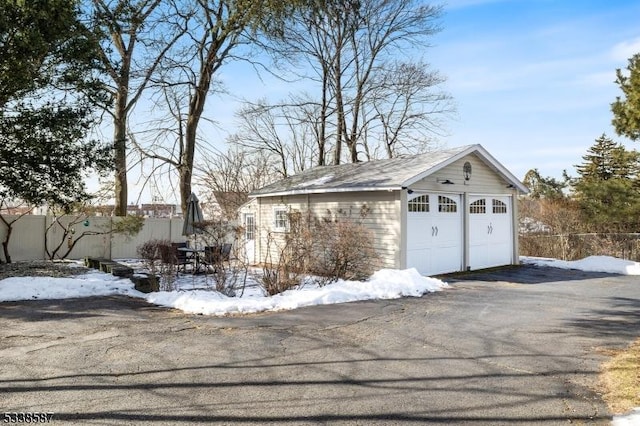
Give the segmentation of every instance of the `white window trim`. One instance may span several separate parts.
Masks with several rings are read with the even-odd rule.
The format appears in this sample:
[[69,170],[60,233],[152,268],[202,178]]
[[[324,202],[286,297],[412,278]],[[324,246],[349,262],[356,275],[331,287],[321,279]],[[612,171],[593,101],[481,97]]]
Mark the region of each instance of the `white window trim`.
[[[245,229],[244,232],[244,236],[245,240],[250,241],[254,241],[256,237],[255,214],[252,212],[248,213],[243,213],[243,225]],[[247,223],[247,218],[251,216],[251,227],[249,227]],[[250,235],[253,238],[249,238]]]
[[[273,221],[272,219],[273,230],[276,232],[287,232],[289,227],[288,212],[288,208],[285,206],[274,206],[273,209],[273,217],[272,215]],[[278,212],[284,212],[286,216],[287,214],[285,221],[285,225],[284,227],[280,226],[277,225],[277,220],[276,220]]]

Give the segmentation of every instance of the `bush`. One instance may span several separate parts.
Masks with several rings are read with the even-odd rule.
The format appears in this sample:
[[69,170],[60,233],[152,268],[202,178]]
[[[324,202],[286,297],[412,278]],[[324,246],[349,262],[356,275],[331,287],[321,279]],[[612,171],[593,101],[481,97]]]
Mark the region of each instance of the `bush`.
[[377,254],[373,246],[373,232],[360,223],[354,222],[344,218],[333,220],[323,220],[315,225],[315,234],[317,238],[310,265],[310,272],[324,278],[320,283],[332,282],[339,279],[352,280],[360,280],[368,278],[374,271],[377,260]]
[[585,215],[576,201],[569,199],[538,199],[524,198],[519,200],[520,230],[519,240],[520,254],[524,256],[546,257],[564,260],[576,260],[595,255],[606,255],[625,259],[640,260],[640,235],[635,233],[627,233],[615,223],[608,224],[607,229],[594,228],[592,223],[585,219]]
[[166,240],[152,239],[142,244],[137,247],[137,252],[146,267],[149,271],[149,277],[153,284],[157,284],[162,291],[171,291],[175,289],[175,283],[177,272],[177,259],[170,241]]
[[373,245],[373,232],[362,223],[369,212],[368,206],[363,205],[358,219],[354,220],[347,213],[340,211],[335,215],[329,210],[324,218],[317,218],[311,213],[293,212],[289,214],[289,231],[284,234],[269,233],[267,237],[266,255],[263,270],[263,286],[268,295],[277,294],[299,285],[303,276],[313,275],[317,284],[322,285],[342,279],[349,280],[365,279],[373,273],[379,259]]
[[605,255],[629,260],[640,261],[640,234],[586,234],[549,235],[541,234],[521,234],[519,238],[520,246],[520,254],[524,256],[544,257],[565,260],[577,260],[596,255]]

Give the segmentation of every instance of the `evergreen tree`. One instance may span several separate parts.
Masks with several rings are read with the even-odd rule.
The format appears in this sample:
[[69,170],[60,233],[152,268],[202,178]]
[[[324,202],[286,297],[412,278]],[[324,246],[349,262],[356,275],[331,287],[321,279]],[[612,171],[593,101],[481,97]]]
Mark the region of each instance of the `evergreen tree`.
[[541,176],[538,169],[532,169],[527,172],[524,177],[523,182],[529,190],[529,197],[533,199],[560,199],[565,197],[563,191],[566,186],[566,182],[561,182],[554,178]]
[[93,141],[87,142],[85,138],[94,121],[92,110],[96,98],[104,97],[101,84],[95,79],[96,69],[95,55],[97,46],[87,30],[78,20],[77,2],[68,0],[1,0],[0,5],[0,198],[19,198],[32,204],[46,202],[65,205],[88,197],[83,181],[85,173],[93,169],[103,169],[109,165],[110,148]]
[[602,232],[634,232],[638,230],[640,207],[640,194],[638,180],[640,155],[635,151],[628,151],[621,145],[612,141],[603,134],[588,151],[583,158],[583,164],[575,166],[580,177],[572,181],[575,196],[583,213],[584,221],[592,230]]
[[619,135],[628,137],[632,140],[637,141],[640,137],[640,52],[631,57],[627,67],[628,75],[624,75],[620,69],[616,69],[616,82],[620,87],[624,95],[623,98],[617,97],[615,102],[611,104],[612,111],[614,116],[612,123],[616,131]]

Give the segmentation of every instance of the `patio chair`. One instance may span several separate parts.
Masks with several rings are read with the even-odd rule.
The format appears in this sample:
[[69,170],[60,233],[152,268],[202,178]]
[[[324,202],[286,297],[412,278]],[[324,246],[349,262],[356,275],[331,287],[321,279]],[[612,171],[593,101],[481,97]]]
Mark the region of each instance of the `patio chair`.
[[216,266],[221,260],[221,246],[204,246],[204,254],[202,262],[205,266],[205,272],[208,267],[211,267],[215,273]]
[[229,261],[232,247],[232,243],[224,243],[221,249],[221,253],[220,253],[222,262],[223,261]]
[[222,244],[224,245],[206,246],[204,249],[204,256],[203,263],[207,266],[211,266],[216,271],[216,265],[218,265],[222,262],[229,261],[231,252],[232,244],[228,243]]
[[191,258],[189,257],[187,252],[179,250],[179,248],[187,248],[187,242],[182,242],[180,243],[170,243],[174,251],[174,257],[178,273],[182,269],[183,272],[187,273],[187,266],[192,264]]

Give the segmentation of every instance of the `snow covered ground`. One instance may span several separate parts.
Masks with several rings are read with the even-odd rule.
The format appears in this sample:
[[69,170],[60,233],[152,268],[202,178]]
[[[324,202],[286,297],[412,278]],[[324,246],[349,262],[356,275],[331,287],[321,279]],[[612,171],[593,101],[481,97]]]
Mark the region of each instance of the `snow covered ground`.
[[[268,298],[255,280],[249,277],[243,297],[228,297],[212,290],[215,286],[210,276],[179,275],[175,291],[146,294],[136,291],[130,280],[95,271],[71,277],[60,278],[48,277],[16,277],[0,280],[0,302],[6,301],[54,299],[114,295],[123,295],[142,298],[153,304],[175,308],[186,312],[213,315],[237,314],[294,309],[305,306],[375,299],[390,299],[408,296],[419,297],[425,294],[445,289],[448,284],[438,279],[420,276],[415,269],[401,270],[384,269],[373,274],[367,282],[341,281],[322,287],[307,285]],[[630,275],[640,275],[640,263],[603,256],[593,256],[577,261],[562,261],[553,259],[526,257],[521,258],[523,263],[569,269]],[[617,426],[640,425],[640,408],[626,416],[615,416],[612,425]]]
[[[56,299],[112,295],[116,294],[142,298],[153,304],[179,309],[186,312],[210,315],[220,315],[250,313],[293,309],[313,305],[341,303],[361,300],[380,299],[390,299],[408,296],[419,297],[427,293],[443,289],[448,285],[441,280],[421,276],[415,269],[403,270],[394,270],[384,269],[375,273],[366,281],[339,281],[322,287],[308,284],[269,298],[253,276],[248,276],[246,287],[242,297],[229,297],[214,291],[215,285],[212,275],[201,275],[179,274],[175,284],[176,290],[159,292],[147,294],[136,291],[131,280],[96,271],[69,277],[60,278],[48,277],[18,277],[8,278],[0,281],[0,301]],[[131,260],[120,260],[138,269],[140,265]]]
[[[96,271],[65,278],[41,277],[17,277],[0,280],[0,302],[37,299],[55,299],[112,295],[117,294],[143,298],[151,303],[183,310],[190,313],[220,315],[293,309],[305,306],[375,299],[388,299],[410,296],[418,297],[447,287],[446,283],[438,279],[420,276],[414,269],[402,270],[383,269],[377,272],[367,281],[341,281],[322,287],[308,285],[268,298],[253,277],[248,278],[245,293],[240,297],[228,297],[211,290],[215,287],[212,276],[180,274],[174,291],[145,294],[134,290],[132,281]],[[524,257],[520,260],[525,263],[562,268],[633,275],[640,275],[640,263],[603,256],[593,256],[577,261],[565,261],[543,258]],[[141,264],[128,260],[121,260],[137,268]]]

